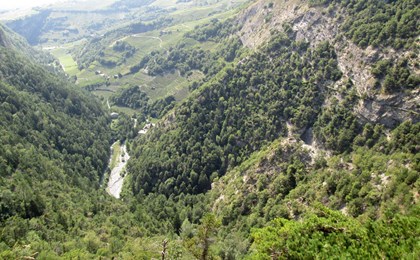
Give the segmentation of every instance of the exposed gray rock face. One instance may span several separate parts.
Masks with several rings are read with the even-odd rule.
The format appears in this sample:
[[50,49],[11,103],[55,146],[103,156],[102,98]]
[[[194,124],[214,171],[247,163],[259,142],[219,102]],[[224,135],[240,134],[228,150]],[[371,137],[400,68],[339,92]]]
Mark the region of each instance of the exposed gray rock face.
[[[420,88],[413,90],[408,90],[392,95],[385,95],[375,86],[376,80],[371,72],[372,67],[378,60],[385,59],[396,60],[410,57],[410,53],[402,51],[397,51],[391,48],[375,48],[369,47],[365,49],[359,47],[340,33],[340,27],[346,14],[342,10],[334,8],[311,7],[302,1],[292,0],[275,0],[273,8],[268,8],[267,1],[261,0],[251,6],[240,15],[239,20],[243,27],[239,34],[244,45],[255,50],[270,38],[272,30],[284,31],[284,23],[291,24],[296,40],[307,41],[313,47],[324,41],[328,41],[334,46],[337,56],[339,69],[343,72],[343,79],[329,88],[338,89],[345,80],[350,80],[359,100],[353,111],[361,122],[381,123],[390,128],[405,120],[420,121]],[[412,74],[420,75],[419,69],[414,66],[415,60],[410,59],[409,65]],[[329,103],[328,97],[325,106]],[[340,100],[340,96],[334,96]]]
[[409,95],[403,93],[394,95],[379,95],[372,99],[363,99],[359,100],[359,104],[355,107],[355,111],[361,120],[369,122],[381,123],[382,124],[389,128],[393,128],[399,123],[410,118],[415,123],[420,122],[420,116],[419,111],[420,107],[420,89],[412,91]]

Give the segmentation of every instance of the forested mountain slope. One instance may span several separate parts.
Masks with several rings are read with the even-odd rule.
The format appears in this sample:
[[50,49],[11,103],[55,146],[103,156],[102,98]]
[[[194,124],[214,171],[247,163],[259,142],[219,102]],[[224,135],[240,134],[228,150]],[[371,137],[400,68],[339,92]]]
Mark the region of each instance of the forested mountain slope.
[[[70,258],[74,249],[81,258],[85,253],[94,252],[80,238],[91,236],[88,232],[99,226],[120,206],[113,204],[103,190],[99,190],[99,181],[107,164],[110,139],[109,120],[101,105],[91,95],[76,88],[60,77],[51,73],[19,50],[19,46],[27,46],[27,44],[15,41],[18,37],[1,27],[0,66],[0,231],[0,259],[19,259],[24,257],[46,259],[62,254],[68,253]],[[29,49],[25,52],[36,52]]]
[[249,8],[239,19],[244,25],[239,33],[244,44],[254,49],[270,37],[270,31],[274,29],[295,34],[296,39],[306,41],[313,47],[323,41],[328,41],[333,45],[337,55],[338,65],[343,74],[342,80],[336,83],[336,89],[344,79],[350,79],[354,85],[355,93],[360,97],[354,108],[355,115],[364,122],[371,121],[391,127],[406,119],[415,117],[419,96],[418,87],[419,83],[418,78],[419,72],[416,39],[418,35],[418,27],[419,9],[416,1],[395,1],[388,3],[381,1],[274,1],[272,6],[268,1],[258,1]]
[[[349,30],[343,24],[336,34],[325,37],[319,36],[315,42],[299,36],[308,30],[293,29],[296,24],[293,19],[282,24],[277,32],[272,28],[269,42],[255,51],[245,52],[233,62],[224,66],[213,78],[207,78],[192,96],[168,115],[167,122],[144,138],[139,138],[135,144],[138,160],[131,161],[132,171],[138,180],[134,182],[134,192],[158,192],[167,194],[198,193],[208,190],[212,179],[225,174],[227,170],[244,161],[250,154],[279,137],[296,135],[314,148],[325,149],[330,155],[352,150],[352,142],[367,124],[372,128],[385,127],[384,133],[407,120],[415,123],[419,122],[418,103],[418,72],[412,34],[400,36],[396,34],[383,46],[391,48],[390,44],[399,41],[407,44],[394,51],[399,58],[392,61],[383,56],[381,49],[375,49],[377,58],[367,63],[362,53],[358,62],[365,62],[363,69],[376,76],[374,87],[370,86],[369,79],[365,84],[356,77],[363,72],[353,65],[354,72],[350,73],[342,65],[344,61],[337,53],[341,51],[336,44]],[[204,40],[223,42],[225,38],[243,34],[245,26],[226,35],[223,27],[211,22],[203,32],[214,36],[205,36]],[[321,11],[319,6],[312,7],[312,2],[298,2],[294,9],[302,8],[309,12]],[[343,15],[353,9],[331,4],[329,13]],[[261,12],[273,12],[276,7],[284,2],[265,4]],[[185,63],[182,58],[169,61],[175,51],[171,51],[165,64]],[[251,20],[261,14],[249,15],[256,7],[251,6],[246,18]],[[232,24],[242,22],[240,17],[235,21],[227,21],[228,27],[235,28]],[[345,39],[347,45],[353,44],[353,40]],[[414,6],[407,4],[403,12]],[[361,4],[362,10],[371,6]],[[348,24],[350,18],[342,18]],[[266,2],[259,1],[258,6]],[[196,34],[203,33],[197,29]]]
[[[208,193],[211,211],[223,221],[219,235],[226,240],[217,247],[219,255],[231,253],[237,257],[248,250],[245,241],[242,249],[224,248],[241,237],[247,237],[252,228],[261,227],[277,217],[304,221],[315,210],[314,205],[319,202],[333,209],[342,211],[349,221],[358,216],[363,225],[383,225],[396,214],[415,215],[418,211],[418,190],[419,180],[418,157],[420,140],[419,131],[419,74],[415,40],[418,35],[418,25],[412,17],[418,17],[419,11],[415,1],[397,1],[389,3],[377,1],[258,1],[237,17],[222,23],[215,21],[186,35],[198,40],[226,44],[228,39],[240,37],[242,48],[228,60],[217,73],[194,86],[195,92],[165,117],[152,132],[137,139],[132,145],[134,157],[129,163],[129,170],[132,175],[132,191],[142,202],[160,193],[177,203],[194,194]],[[416,231],[401,236],[408,240],[404,246],[394,248],[379,243],[382,227],[374,231],[368,243],[377,244],[371,257],[391,256],[408,257],[418,254],[411,236],[418,237],[418,218],[410,218],[403,230],[414,224]],[[279,252],[255,253],[254,257],[263,258],[279,253],[279,257],[307,257],[325,253],[325,257],[332,257],[336,251],[353,258],[360,253],[334,243],[340,250],[324,252],[316,247],[306,255],[300,255],[279,246]],[[170,60],[173,50],[166,60],[172,66],[182,68],[185,63],[201,68],[182,56]],[[254,240],[257,248],[263,243],[280,243],[283,239],[272,237],[272,241]],[[316,217],[325,217],[326,209],[322,208]],[[328,242],[314,239],[313,244]],[[190,215],[186,221],[196,221]],[[157,58],[154,64],[160,65]]]
[[[36,61],[25,57],[19,50],[19,46],[25,45],[16,41],[16,36],[1,28],[1,38],[3,43],[0,47],[0,64],[1,144],[0,148],[1,180],[0,190],[1,202],[0,211],[2,241],[11,247],[17,242],[22,234],[17,231],[12,232],[12,228],[20,228],[23,233],[24,226],[28,224],[27,220],[38,217],[43,229],[47,230],[50,225],[46,223],[45,215],[55,218],[65,210],[77,209],[75,202],[83,198],[85,193],[91,193],[97,186],[98,181],[107,163],[109,138],[108,119],[99,103],[93,102],[89,96],[73,88],[64,80],[50,73],[43,67],[36,65]],[[67,209],[66,203],[71,203],[71,207]],[[73,192],[73,197],[66,197]],[[68,194],[62,192],[67,190]]]
[[15,33],[7,27],[0,24],[0,46],[7,48],[12,49],[21,53],[33,60],[41,64],[46,65],[50,65],[48,70],[56,70],[53,65],[54,60],[53,56],[52,56],[47,53],[39,51],[31,47],[30,46],[23,37]]
[[[147,259],[163,257],[170,259],[299,259],[304,258],[419,259],[420,221],[419,217],[420,151],[419,66],[418,62],[419,6],[415,0],[379,1],[347,0],[258,0],[249,2],[248,7],[224,20],[210,19],[182,36],[175,45],[145,54],[131,66],[127,75],[141,73],[142,77],[201,75],[189,82],[189,96],[175,104],[173,96],[152,102],[140,86],[130,86],[110,96],[110,101],[132,109],[133,119],[123,114],[111,125],[119,131],[111,134],[110,122],[103,109],[93,97],[49,73],[14,49],[11,38],[0,40],[1,120],[0,251],[3,258],[34,257]],[[130,153],[124,190],[119,201],[111,200],[98,185],[108,158],[108,146],[113,138],[124,140]],[[153,122],[154,126],[139,135],[132,127],[133,122],[140,126]],[[98,40],[98,48],[91,52],[95,61],[95,50],[110,47]]]
[[[76,168],[84,165],[88,166],[87,176],[92,180],[97,180],[105,166],[107,155],[104,148],[108,145],[107,118],[100,104],[91,101],[89,96],[77,89],[73,88],[63,79],[47,71],[44,67],[36,65],[37,61],[26,58],[12,43],[1,47],[1,77],[4,93],[2,103],[4,111],[2,123],[4,128],[11,131],[20,141],[29,143],[45,150],[41,153],[50,152],[49,157],[53,159],[55,153],[65,154],[68,158],[62,161],[68,163],[66,170],[70,175],[81,170]],[[81,165],[77,165],[74,160],[79,156],[87,160]],[[14,169],[18,168],[18,162],[16,162]],[[102,136],[105,138],[95,138],[95,136]],[[9,42],[15,42],[10,38]]]

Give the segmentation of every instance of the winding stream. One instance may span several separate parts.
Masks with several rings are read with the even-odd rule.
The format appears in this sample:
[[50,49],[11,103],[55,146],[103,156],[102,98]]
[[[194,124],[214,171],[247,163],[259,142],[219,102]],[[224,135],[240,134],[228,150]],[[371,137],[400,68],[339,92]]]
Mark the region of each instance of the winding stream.
[[[120,198],[120,194],[122,190],[124,179],[126,175],[125,174],[125,167],[130,157],[127,151],[126,145],[125,144],[121,144],[120,148],[120,152],[117,157],[116,160],[115,165],[111,170],[107,187],[107,192],[112,196],[118,199]],[[110,165],[111,163],[111,159],[109,163]]]

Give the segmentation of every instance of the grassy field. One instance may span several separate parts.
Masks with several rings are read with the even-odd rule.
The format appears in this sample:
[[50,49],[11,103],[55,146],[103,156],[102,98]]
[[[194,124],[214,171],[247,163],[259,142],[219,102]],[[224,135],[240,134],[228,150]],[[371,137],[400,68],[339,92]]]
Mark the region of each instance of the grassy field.
[[123,113],[127,115],[132,117],[137,111],[133,109],[127,107],[111,106],[111,111],[113,111],[119,113]]
[[78,66],[76,62],[68,52],[68,48],[56,48],[51,51],[51,54],[57,58],[62,66],[64,70],[68,75],[72,76],[78,74],[79,70],[78,71]]
[[96,90],[91,92],[98,97],[102,97],[104,100],[105,101],[110,98],[113,94],[113,92],[100,90]]

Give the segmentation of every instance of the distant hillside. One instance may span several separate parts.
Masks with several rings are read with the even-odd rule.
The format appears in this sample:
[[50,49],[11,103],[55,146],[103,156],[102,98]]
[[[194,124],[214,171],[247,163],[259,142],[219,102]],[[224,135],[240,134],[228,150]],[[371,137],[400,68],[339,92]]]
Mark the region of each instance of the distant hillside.
[[30,17],[30,19],[21,19],[7,24],[13,30],[26,38],[28,42],[32,45],[37,45],[40,41],[40,36],[44,27],[48,17],[51,13],[51,10],[44,10]]
[[22,53],[31,59],[36,61],[45,66],[51,65],[55,61],[54,57],[45,52],[41,52],[32,48],[23,37],[15,33],[7,27],[1,24],[0,25],[0,46],[17,51]]

